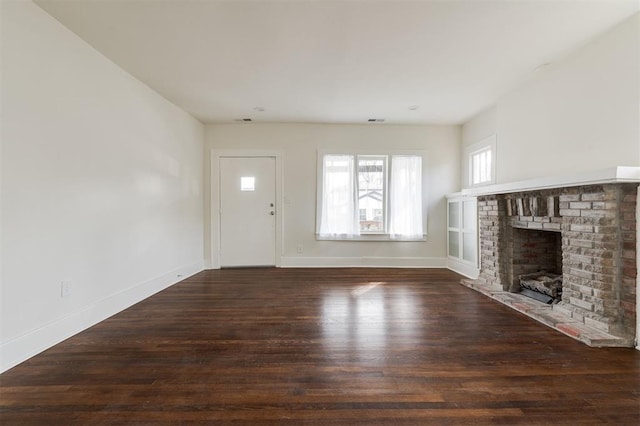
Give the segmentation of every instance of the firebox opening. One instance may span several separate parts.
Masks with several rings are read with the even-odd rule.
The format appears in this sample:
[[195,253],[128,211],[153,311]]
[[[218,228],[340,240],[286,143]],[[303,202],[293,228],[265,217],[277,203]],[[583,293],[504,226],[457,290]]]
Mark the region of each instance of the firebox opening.
[[557,232],[516,228],[512,228],[512,254],[511,273],[512,281],[510,291],[517,292],[545,303],[556,303],[561,300],[562,292],[562,266],[563,262],[561,233]]

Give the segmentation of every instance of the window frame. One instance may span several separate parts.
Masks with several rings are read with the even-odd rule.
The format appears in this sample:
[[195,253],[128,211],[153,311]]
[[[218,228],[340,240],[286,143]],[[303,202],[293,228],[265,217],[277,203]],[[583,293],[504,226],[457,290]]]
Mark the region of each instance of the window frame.
[[[428,171],[427,152],[423,150],[355,150],[333,149],[318,149],[317,153],[316,170],[316,219],[315,236],[317,241],[354,241],[359,242],[363,241],[416,242],[426,241],[428,234],[428,207],[428,184],[427,177]],[[325,155],[352,155],[356,159],[356,169],[358,156],[386,157],[385,168],[384,221],[384,232],[362,232],[357,236],[348,237],[344,236],[321,236],[319,232],[322,213],[323,173],[323,159]],[[423,232],[422,238],[390,238],[388,220],[388,208],[389,169],[392,156],[419,156],[422,160],[422,210]],[[355,192],[359,194],[358,182],[356,182]]]
[[[496,183],[496,144],[496,135],[494,134],[486,138],[465,148],[465,157],[466,164],[465,168],[466,174],[464,181],[467,188],[471,188],[491,185]],[[475,156],[484,152],[489,150],[491,163],[489,170],[491,176],[489,180],[476,183],[473,182],[474,171],[475,171],[473,164]]]

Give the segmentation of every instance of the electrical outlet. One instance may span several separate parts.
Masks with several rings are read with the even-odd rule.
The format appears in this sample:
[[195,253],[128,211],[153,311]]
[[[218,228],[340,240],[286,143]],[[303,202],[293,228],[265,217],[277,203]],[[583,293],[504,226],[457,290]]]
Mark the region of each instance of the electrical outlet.
[[297,251],[297,253],[303,253],[303,251],[304,249],[302,244],[298,244],[296,249]]
[[70,282],[68,281],[62,281],[61,283],[61,287],[60,294],[61,298],[66,298],[70,296],[71,295]]

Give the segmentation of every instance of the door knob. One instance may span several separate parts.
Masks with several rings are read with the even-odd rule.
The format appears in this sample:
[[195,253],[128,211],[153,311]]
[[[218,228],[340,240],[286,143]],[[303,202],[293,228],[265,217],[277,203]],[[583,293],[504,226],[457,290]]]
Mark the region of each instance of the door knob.
[[270,215],[275,215],[275,213],[276,212],[272,211],[271,210]]
[[274,203],[270,203],[270,207],[274,207]]

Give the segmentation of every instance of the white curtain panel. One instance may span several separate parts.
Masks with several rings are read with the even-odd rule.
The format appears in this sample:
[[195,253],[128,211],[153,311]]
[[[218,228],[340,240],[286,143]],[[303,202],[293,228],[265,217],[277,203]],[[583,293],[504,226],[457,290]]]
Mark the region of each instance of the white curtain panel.
[[391,238],[402,239],[414,239],[423,237],[422,200],[422,158],[418,156],[393,156],[391,160],[391,171],[389,184],[390,188],[389,217],[389,231]]
[[359,226],[356,214],[357,210],[357,204],[356,195],[354,190],[356,174],[355,169],[355,159],[353,155],[324,155],[323,161],[322,210],[319,233],[322,237],[353,237],[359,235]]

